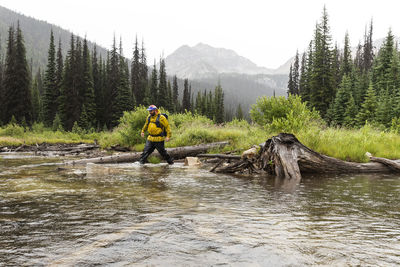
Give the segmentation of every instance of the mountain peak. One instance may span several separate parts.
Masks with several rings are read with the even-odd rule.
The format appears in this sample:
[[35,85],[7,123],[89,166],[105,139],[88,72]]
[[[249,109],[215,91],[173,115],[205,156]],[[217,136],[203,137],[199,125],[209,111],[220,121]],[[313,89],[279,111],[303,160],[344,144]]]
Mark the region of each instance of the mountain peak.
[[175,74],[181,78],[200,78],[212,75],[226,73],[251,74],[268,74],[272,73],[272,70],[258,66],[248,59],[238,55],[235,51],[223,48],[216,48],[201,42],[192,47],[185,45],[180,47],[170,55],[166,57],[166,65],[170,74]]

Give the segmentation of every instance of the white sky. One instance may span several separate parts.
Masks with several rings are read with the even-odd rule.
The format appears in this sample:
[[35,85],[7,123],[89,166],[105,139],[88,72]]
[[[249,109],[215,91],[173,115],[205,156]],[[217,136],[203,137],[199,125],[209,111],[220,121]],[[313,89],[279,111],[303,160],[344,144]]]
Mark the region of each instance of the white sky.
[[342,46],[345,32],[349,32],[352,47],[356,45],[363,37],[365,27],[373,17],[374,24],[374,39],[385,37],[390,27],[395,35],[400,35],[400,0],[271,0],[133,0],[8,0],[0,0],[0,5],[18,12],[59,26],[81,36],[86,34],[87,38],[109,49],[115,32],[118,41],[121,35],[125,57],[132,57],[132,49],[136,33],[140,42],[143,37],[149,63],[163,55],[167,56],[184,44],[192,46],[200,42],[216,47],[231,49],[260,66],[276,68],[287,61],[296,51],[303,52],[312,38],[316,22],[320,21],[323,5],[327,8],[333,40]]

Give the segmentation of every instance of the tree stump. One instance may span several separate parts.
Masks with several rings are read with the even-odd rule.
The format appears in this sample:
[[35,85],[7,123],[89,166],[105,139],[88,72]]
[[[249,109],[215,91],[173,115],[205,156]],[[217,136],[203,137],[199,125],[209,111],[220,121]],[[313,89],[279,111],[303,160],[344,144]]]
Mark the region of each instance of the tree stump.
[[[392,167],[377,162],[363,163],[347,162],[318,153],[301,144],[293,134],[282,133],[267,140],[265,144],[262,148],[259,155],[259,167],[271,175],[284,178],[300,180],[302,173],[376,173],[389,172],[393,171]],[[391,161],[397,163],[397,161]]]

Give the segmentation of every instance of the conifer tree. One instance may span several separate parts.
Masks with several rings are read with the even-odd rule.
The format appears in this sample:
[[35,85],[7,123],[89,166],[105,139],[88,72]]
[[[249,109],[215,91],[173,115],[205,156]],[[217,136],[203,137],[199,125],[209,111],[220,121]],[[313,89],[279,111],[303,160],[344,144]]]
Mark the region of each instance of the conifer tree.
[[334,78],[332,68],[332,59],[331,40],[330,31],[328,23],[328,15],[325,7],[324,6],[322,19],[321,23],[317,24],[315,32],[314,43],[313,63],[311,81],[311,93],[310,104],[318,110],[323,118],[325,117],[329,105],[334,99],[336,92],[334,86]]
[[243,112],[240,102],[237,108],[236,114],[236,118],[239,120],[243,120],[244,118]]
[[220,84],[218,84],[215,89],[214,95],[215,107],[215,122],[219,124],[224,122],[225,118],[224,117],[224,94],[222,88]]
[[174,111],[177,112],[180,110],[179,105],[179,99],[178,101],[179,94],[178,90],[179,92],[177,77],[178,76],[174,75],[173,80],[173,98]]
[[294,90],[293,72],[293,67],[294,66],[290,65],[289,75],[288,86],[287,84],[288,90],[287,92],[288,96],[290,95],[293,95],[294,93],[295,88]]
[[95,105],[96,109],[95,116],[95,120],[97,123],[97,129],[100,130],[100,127],[105,124],[104,113],[104,91],[103,93],[104,88],[103,77],[105,73],[104,72],[102,67],[103,65],[102,59],[100,54],[100,58],[97,57],[97,46],[95,45],[93,49],[92,58],[91,63],[92,61],[92,66],[93,84]]
[[21,29],[18,21],[16,32],[13,27],[9,27],[9,36],[7,48],[4,84],[4,97],[5,123],[9,122],[13,115],[17,121],[21,123],[24,121],[29,124],[32,122],[32,96],[30,88],[30,75],[26,58],[26,53]]
[[137,36],[136,36],[133,54],[133,56],[131,64],[131,85],[132,93],[135,97],[137,104],[143,104],[143,92],[144,88],[141,88],[141,70],[140,53],[139,49],[138,44]]
[[3,85],[4,75],[4,64],[3,59],[1,41],[1,37],[0,39],[0,125],[1,127],[3,123],[4,105],[5,105],[4,100],[4,89]]
[[357,122],[356,118],[358,111],[357,107],[355,103],[354,99],[352,95],[351,94],[349,100],[346,104],[346,108],[344,116],[344,125],[348,127],[353,127],[355,126]]
[[350,75],[350,72],[351,74],[353,68],[352,65],[351,47],[350,44],[349,35],[347,31],[345,35],[345,40],[343,53],[343,57],[340,68],[341,73],[341,77],[343,77],[343,75]]
[[138,104],[143,104],[148,106],[151,101],[150,91],[149,84],[148,73],[147,60],[145,51],[144,42],[142,41],[141,51],[140,56],[140,79],[139,86],[138,95],[136,100]]
[[379,96],[376,111],[376,116],[375,120],[379,123],[387,128],[391,126],[393,112],[392,108],[393,106],[392,99],[389,94],[388,89],[384,89]]
[[332,118],[332,124],[341,126],[344,124],[345,114],[345,113],[347,106],[346,106],[349,101],[351,94],[351,81],[349,77],[350,76],[344,75],[338,91],[336,95],[335,99],[333,103]]
[[72,33],[70,43],[70,48],[67,55],[64,66],[64,70],[60,98],[60,103],[59,110],[61,119],[65,130],[71,130],[75,122],[79,120],[81,109],[79,92],[78,81],[76,73],[77,62],[77,53],[75,39],[75,37]]
[[160,60],[159,79],[158,98],[158,105],[165,108],[168,108],[169,105],[168,100],[168,95],[167,78],[165,66],[165,61],[162,57]]
[[299,86],[300,72],[299,68],[300,68],[299,58],[299,54],[297,50],[296,52],[295,59],[293,65],[292,73],[293,79],[292,77],[293,83],[293,94],[298,95],[299,95]]
[[368,34],[365,30],[363,49],[361,65],[361,68],[360,68],[363,73],[365,73],[371,70],[372,68],[374,57],[374,51],[372,35],[373,35],[373,23],[372,18],[370,24]]
[[392,64],[395,49],[394,38],[393,33],[389,30],[388,34],[382,46],[374,63],[373,73],[372,78],[373,85],[378,96],[382,90],[388,88],[389,94],[393,93],[394,89],[390,79],[390,71]]
[[190,96],[189,87],[189,83],[188,79],[185,79],[184,82],[183,98],[182,101],[182,111],[189,111],[190,109]]
[[333,82],[333,86],[334,88],[338,88],[341,82],[343,76],[341,73],[340,64],[341,66],[340,59],[340,53],[336,43],[335,47],[332,52],[332,66]]
[[374,88],[373,87],[372,83],[371,82],[366,93],[365,101],[363,102],[360,110],[358,114],[357,115],[357,123],[360,127],[364,125],[366,121],[374,121],[375,119],[376,112],[377,106],[377,100]]
[[37,78],[39,74],[40,76],[40,70],[39,70],[32,83],[32,99],[33,111],[32,115],[33,117],[33,121],[39,122],[42,121],[41,115],[43,114],[42,107],[42,103],[39,90],[38,84],[38,80]]
[[120,108],[118,107],[118,103],[119,99],[117,100],[118,93],[118,89],[120,86],[120,57],[118,53],[116,45],[115,36],[114,36],[112,48],[110,52],[107,80],[107,90],[106,99],[107,101],[106,106],[107,124],[112,127],[117,126],[120,113]]
[[83,42],[83,50],[82,59],[83,67],[82,65],[83,71],[83,77],[82,84],[84,92],[83,98],[82,111],[83,113],[83,105],[85,108],[86,115],[85,113],[86,118],[83,118],[88,122],[80,123],[78,125],[84,129],[88,129],[97,125],[96,118],[96,105],[94,91],[94,86],[92,68],[91,58],[90,53],[88,47],[86,37]]
[[[57,93],[58,93],[56,101],[57,107],[57,113],[60,113],[59,106],[60,108],[61,102],[60,104],[61,99],[60,97],[61,95],[63,75],[64,63],[63,59],[62,50],[61,37],[59,40],[57,52],[56,63],[56,77]],[[61,118],[59,114],[59,118],[61,121]]]
[[150,88],[149,92],[150,92],[149,98],[150,102],[156,105],[157,107],[159,101],[158,96],[158,77],[157,73],[156,62],[154,61],[153,69],[152,71],[150,84]]
[[174,107],[175,109],[173,102],[173,97],[172,88],[170,80],[168,80],[167,85],[167,104],[166,109],[172,112],[174,112]]
[[55,115],[57,111],[57,100],[59,95],[58,88],[57,79],[56,56],[56,52],[55,48],[53,31],[51,29],[50,36],[50,41],[48,53],[48,60],[45,74],[44,87],[43,106],[44,124],[48,127],[52,125]]
[[307,57],[306,53],[303,53],[301,61],[299,77],[299,95],[302,96],[304,95],[304,91],[306,86],[306,57]]

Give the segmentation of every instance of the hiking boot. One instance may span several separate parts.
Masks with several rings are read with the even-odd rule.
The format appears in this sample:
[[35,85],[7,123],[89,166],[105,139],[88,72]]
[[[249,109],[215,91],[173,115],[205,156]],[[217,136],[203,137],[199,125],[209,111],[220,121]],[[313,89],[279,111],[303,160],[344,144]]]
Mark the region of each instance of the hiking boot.
[[172,159],[170,159],[166,162],[170,165],[173,165],[174,163]]

